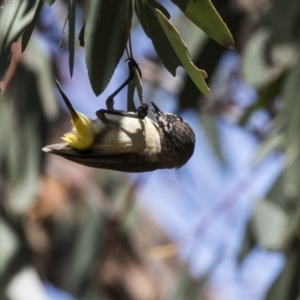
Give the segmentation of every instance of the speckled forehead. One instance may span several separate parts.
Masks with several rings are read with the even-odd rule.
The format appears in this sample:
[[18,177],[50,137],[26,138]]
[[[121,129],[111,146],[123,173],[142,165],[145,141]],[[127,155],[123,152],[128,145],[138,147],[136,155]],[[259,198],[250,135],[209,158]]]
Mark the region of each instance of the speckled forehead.
[[173,123],[178,122],[185,123],[187,122],[180,117],[176,115],[169,113],[167,113],[162,116],[161,121],[170,122],[170,123],[173,122]]
[[172,131],[174,125],[175,127],[178,121],[179,122],[184,122],[181,118],[175,115],[170,113],[167,113],[159,117],[159,121],[162,126],[163,127],[165,131]]

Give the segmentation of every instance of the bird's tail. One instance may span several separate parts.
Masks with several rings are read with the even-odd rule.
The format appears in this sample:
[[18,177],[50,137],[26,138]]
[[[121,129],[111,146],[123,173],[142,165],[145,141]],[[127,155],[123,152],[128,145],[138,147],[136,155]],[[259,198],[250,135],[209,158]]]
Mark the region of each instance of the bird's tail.
[[95,140],[95,135],[92,124],[92,120],[74,109],[69,99],[62,90],[58,81],[54,78],[57,87],[70,113],[71,121],[74,127],[72,132],[65,133],[62,138],[66,143],[76,149],[81,150],[86,150],[90,149],[93,145]]

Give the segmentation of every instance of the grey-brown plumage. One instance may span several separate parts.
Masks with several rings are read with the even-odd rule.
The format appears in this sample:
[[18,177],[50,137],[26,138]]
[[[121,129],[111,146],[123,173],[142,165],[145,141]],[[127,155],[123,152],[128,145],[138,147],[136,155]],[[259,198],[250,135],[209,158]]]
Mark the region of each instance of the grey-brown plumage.
[[158,122],[160,137],[161,148],[162,150],[159,156],[159,163],[162,168],[178,168],[185,164],[189,160],[192,155],[194,151],[195,143],[195,135],[192,129],[187,122],[180,117],[176,115],[169,113],[162,113],[156,105],[152,103],[154,110],[154,114]]
[[91,122],[93,131],[95,135],[95,140],[93,146],[88,150],[84,151],[76,149],[64,143],[46,146],[43,150],[63,157],[74,162],[91,167],[105,169],[127,172],[143,172],[152,171],[158,169],[167,169],[178,168],[185,164],[193,154],[195,143],[195,135],[189,124],[180,117],[169,113],[163,114],[153,102],[152,104],[154,108],[152,110],[157,120],[157,123],[146,117],[141,119],[111,114],[105,110],[105,114],[100,110],[97,114],[97,119]]

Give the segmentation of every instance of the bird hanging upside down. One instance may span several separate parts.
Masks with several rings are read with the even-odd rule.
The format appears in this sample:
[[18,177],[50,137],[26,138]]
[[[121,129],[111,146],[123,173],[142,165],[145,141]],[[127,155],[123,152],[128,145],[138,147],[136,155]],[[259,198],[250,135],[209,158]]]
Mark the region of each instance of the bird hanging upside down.
[[145,103],[138,108],[136,112],[131,112],[115,110],[106,110],[102,109],[96,112],[97,119],[93,120],[76,111],[56,81],[57,86],[71,115],[71,121],[74,127],[72,132],[65,133],[62,138],[65,143],[49,145],[43,148],[43,151],[61,156],[67,159],[83,165],[96,168],[107,169],[126,172],[143,172],[152,171],[158,169],[167,169],[178,168],[185,164],[190,158],[194,152],[195,140],[195,135],[189,124],[180,117],[170,113],[162,113],[158,107],[152,102],[152,106],[151,110],[156,118],[157,123],[148,117],[148,105]]

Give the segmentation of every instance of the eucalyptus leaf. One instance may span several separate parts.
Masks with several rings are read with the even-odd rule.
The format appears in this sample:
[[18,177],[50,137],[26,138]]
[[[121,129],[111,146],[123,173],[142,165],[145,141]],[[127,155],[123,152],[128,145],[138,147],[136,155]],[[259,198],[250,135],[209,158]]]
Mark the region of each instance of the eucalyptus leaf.
[[101,216],[100,211],[88,203],[82,208],[83,218],[78,227],[75,234],[71,250],[63,271],[62,281],[63,288],[75,295],[81,298],[80,296],[84,288],[87,288],[86,282],[87,280],[92,282],[92,274],[90,271],[98,259],[99,254],[103,250],[106,225],[106,220]]
[[300,127],[300,100],[299,102],[300,86],[299,82],[300,74],[300,63],[299,61],[296,67],[291,70],[287,76],[283,86],[282,97],[284,102],[284,106],[282,114],[284,119],[286,120],[285,137],[285,143],[287,150],[291,143],[298,140],[298,138]]
[[256,202],[252,224],[252,228],[256,239],[259,245],[266,249],[273,250],[282,250],[285,232],[288,224],[288,216],[281,207],[268,200]]
[[257,99],[252,105],[247,108],[244,114],[241,118],[239,122],[241,125],[245,125],[253,113],[257,111],[257,110],[264,109],[271,105],[275,100],[276,97],[280,95],[285,77],[285,74],[281,74],[281,76],[280,76],[268,85],[259,91],[259,95]]
[[253,168],[254,167],[260,163],[265,157],[274,151],[279,151],[283,149],[284,148],[285,138],[284,134],[282,133],[283,123],[278,120],[277,120],[270,135],[263,141],[256,152],[251,164]]
[[297,244],[299,241],[298,234],[299,234],[300,214],[300,205],[297,205],[295,210],[291,213],[289,217],[289,221],[284,237],[284,243],[289,250],[290,247],[296,239]]
[[200,116],[201,122],[202,125],[206,135],[214,151],[220,162],[224,163],[224,157],[220,143],[220,137],[217,124],[217,120],[216,119],[212,114],[203,112]]
[[300,196],[300,187],[299,183],[300,173],[300,142],[299,140],[295,138],[291,144],[290,144],[287,152],[286,153],[286,162],[287,160],[285,171],[284,169],[284,174],[285,182],[283,188],[286,197],[291,200],[293,199],[295,203],[293,204],[296,205],[299,203],[298,200]]
[[48,4],[46,5],[51,6],[53,3],[54,5],[55,0],[43,0],[45,4]]
[[68,16],[69,34],[68,39],[69,59],[69,66],[70,74],[71,78],[73,74],[74,62],[74,58],[75,44],[74,46],[75,40],[75,36],[76,8],[76,1],[74,0],[69,0],[69,9]]
[[0,234],[1,250],[0,271],[0,276],[2,276],[14,254],[17,252],[18,244],[18,240],[15,234],[12,229],[8,226],[3,218],[1,214],[0,225]]
[[284,143],[284,136],[281,134],[273,134],[267,138],[259,147],[252,161],[252,165],[253,167],[256,166],[265,158],[270,154],[275,151],[281,149]]
[[[151,35],[150,30],[148,19],[146,12],[146,8],[145,4],[143,0],[135,0],[134,3],[134,8],[137,16],[146,35],[151,39]],[[156,51],[158,52],[157,49]],[[155,45],[154,46],[155,48]]]
[[187,268],[187,267],[181,269],[181,273],[179,274],[178,279],[173,292],[170,299],[175,300],[180,300],[184,299],[187,300],[191,300],[202,299],[201,293],[205,288],[209,279],[209,276],[207,275],[202,276],[200,279],[192,279]]
[[265,300],[295,300],[299,292],[299,284],[300,256],[299,251],[288,255],[286,264],[283,270],[279,276],[273,284],[269,290]]
[[217,42],[226,47],[230,49],[234,49],[235,47],[234,41],[232,36],[229,30],[224,22],[214,7],[210,0],[172,0],[173,3],[177,5],[192,22],[200,28],[208,35]]
[[161,11],[153,7],[147,2],[145,3],[141,0],[137,0],[135,3],[135,8],[137,15],[146,34],[150,38],[159,57],[166,68],[175,77],[177,67],[182,66],[186,71],[197,87],[199,89],[206,95],[210,92],[204,80],[207,76],[205,72],[196,68],[196,67],[191,60],[186,46],[177,30],[173,25]]
[[1,60],[0,69],[0,81],[4,78],[8,69],[12,56],[11,47],[12,43],[16,42],[32,20],[36,11],[38,4],[38,0],[24,1],[26,0],[12,0],[4,2],[0,9],[0,62]]
[[300,1],[296,0],[289,0],[288,5],[286,5],[286,2],[281,0],[275,0],[270,10],[269,19],[271,31],[270,40],[272,44],[283,44],[289,42],[293,43],[298,39],[297,34],[299,35],[299,19]]
[[78,39],[79,39],[79,42],[80,46],[84,47],[84,37],[85,25],[85,21],[80,31]]
[[240,263],[244,262],[243,261],[251,251],[252,251],[256,244],[255,237],[254,239],[253,233],[251,229],[251,222],[248,222],[244,235],[243,240],[240,251],[238,257],[238,262]]
[[195,84],[204,95],[209,95],[210,90],[206,84],[204,79],[207,78],[207,74],[202,70],[197,68],[193,63],[190,58],[188,51],[187,45],[185,44],[176,28],[173,25],[160,11],[151,7],[151,9],[159,22],[166,36],[174,50],[177,56],[180,61],[180,64],[186,71]]
[[247,83],[254,86],[259,88],[265,85],[269,82],[270,78],[270,74],[268,72],[268,67],[267,63],[265,59],[265,55],[266,47],[269,36],[270,33],[268,29],[264,28],[265,29],[260,29],[255,32],[250,38],[247,42],[247,46],[245,48],[244,54],[242,57],[242,69],[243,75]]
[[160,3],[154,0],[148,0],[148,3],[153,7],[157,9],[168,19],[170,19],[171,16],[167,9]]
[[146,34],[152,41],[154,47],[157,53],[157,54],[168,71],[174,76],[176,75],[176,71],[177,67],[181,65],[181,63],[172,45],[166,35],[155,14],[153,10],[152,12],[151,6],[145,4],[143,0],[135,0],[135,7],[137,15]]
[[94,93],[97,95],[101,94],[109,82],[120,59],[124,51],[128,37],[131,25],[132,11],[132,1],[128,0],[115,0],[109,1],[89,0],[87,7],[87,11],[84,36],[84,41],[86,52],[86,60],[89,77]]
[[28,26],[24,32],[22,36],[22,52],[24,52],[27,46],[33,31],[40,13],[40,12],[42,8],[44,3],[43,0],[39,0],[39,2],[32,20],[30,24]]

